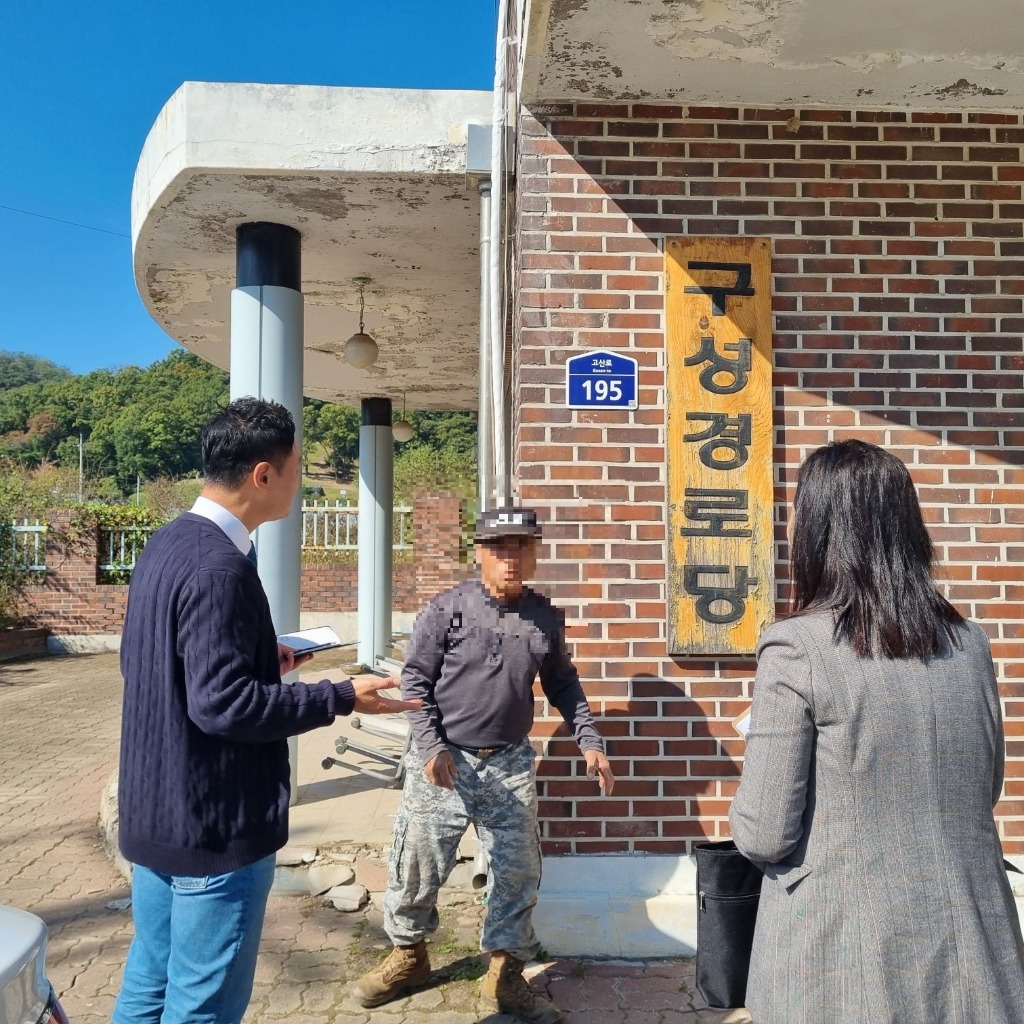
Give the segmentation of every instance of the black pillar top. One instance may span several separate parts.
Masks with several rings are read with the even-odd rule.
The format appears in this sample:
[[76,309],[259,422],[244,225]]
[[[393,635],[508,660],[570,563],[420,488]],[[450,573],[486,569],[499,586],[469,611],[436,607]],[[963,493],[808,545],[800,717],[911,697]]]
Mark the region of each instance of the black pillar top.
[[236,232],[236,287],[279,286],[301,291],[301,234],[295,229],[286,225],[267,222],[251,222],[238,225]]
[[390,398],[382,397],[370,397],[361,399],[362,426],[385,426],[390,427],[392,423],[392,403]]

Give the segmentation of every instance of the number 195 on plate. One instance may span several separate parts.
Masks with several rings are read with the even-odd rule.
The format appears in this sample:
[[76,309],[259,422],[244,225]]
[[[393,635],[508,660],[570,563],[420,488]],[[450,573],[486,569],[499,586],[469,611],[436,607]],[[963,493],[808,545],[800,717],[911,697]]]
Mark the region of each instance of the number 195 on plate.
[[634,358],[605,351],[581,353],[567,360],[567,407],[572,408],[636,409],[638,404],[638,373],[637,362]]

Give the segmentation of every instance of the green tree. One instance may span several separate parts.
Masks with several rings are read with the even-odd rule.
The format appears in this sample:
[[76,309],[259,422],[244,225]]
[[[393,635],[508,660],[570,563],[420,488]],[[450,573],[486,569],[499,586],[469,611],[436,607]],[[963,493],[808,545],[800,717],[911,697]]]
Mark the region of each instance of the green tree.
[[113,424],[113,437],[116,459],[115,479],[125,493],[134,486],[138,477],[149,478],[164,474],[165,469],[178,466],[186,461],[181,448],[180,424],[170,409],[161,405],[148,406],[132,405]]
[[447,450],[461,454],[469,454],[476,445],[477,432],[475,419],[471,414],[463,412],[435,411],[410,411],[407,418],[415,430],[415,437],[407,443],[407,447],[424,446],[439,452]]
[[318,414],[325,403],[312,399],[305,398],[303,406],[303,448],[304,472],[309,473],[309,454],[312,446],[324,442],[323,433]]
[[178,350],[146,369],[131,366],[51,379],[0,390],[0,455],[7,454],[27,466],[39,465],[44,458],[56,458],[61,465],[77,467],[79,434],[85,437],[85,459],[87,475],[114,477],[124,493],[134,489],[136,475],[178,477],[200,469],[199,434],[207,417],[228,399],[228,374],[183,350]]
[[[0,457],[7,456],[28,469],[51,459],[77,472],[80,434],[83,438],[85,477],[110,480],[124,494],[133,493],[137,476],[149,481],[163,476],[171,480],[201,472],[199,439],[202,425],[215,410],[228,402],[228,374],[180,348],[145,369],[132,366],[75,375],[33,357],[15,353],[0,353],[0,375],[6,366],[13,369],[0,388]],[[408,414],[416,435],[409,443],[396,445],[396,471],[427,486],[468,476],[476,440],[476,425],[470,413],[413,411]],[[306,399],[303,408],[305,446],[323,444],[337,481],[350,478],[358,458],[360,410]],[[436,481],[430,478],[430,466],[435,467]]]
[[20,352],[0,351],[0,390],[14,389],[30,384],[65,379],[71,376],[71,371],[47,359]]
[[475,498],[476,485],[475,464],[472,454],[448,449],[437,451],[424,445],[405,448],[396,458],[394,468],[394,484],[396,499],[405,502],[410,502],[417,490],[449,490],[467,500]]
[[326,447],[330,463],[335,473],[336,482],[351,477],[358,455],[361,416],[358,410],[346,406],[327,404],[318,410],[316,418],[316,428],[319,433],[319,439]]

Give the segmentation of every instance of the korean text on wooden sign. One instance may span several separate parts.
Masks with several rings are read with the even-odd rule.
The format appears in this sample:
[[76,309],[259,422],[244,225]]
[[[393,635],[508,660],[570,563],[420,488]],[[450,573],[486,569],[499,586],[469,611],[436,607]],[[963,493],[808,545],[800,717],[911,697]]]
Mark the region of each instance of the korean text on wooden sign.
[[666,239],[669,526],[668,640],[671,654],[752,654],[761,631],[774,616],[774,583],[771,348],[770,242],[762,238],[687,238]]

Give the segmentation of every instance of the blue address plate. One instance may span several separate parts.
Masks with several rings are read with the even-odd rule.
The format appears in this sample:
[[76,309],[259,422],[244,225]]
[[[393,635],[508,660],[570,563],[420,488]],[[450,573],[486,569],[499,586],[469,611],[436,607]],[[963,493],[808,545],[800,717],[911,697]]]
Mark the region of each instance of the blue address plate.
[[601,408],[624,409],[635,409],[638,405],[638,364],[634,358],[605,351],[582,353],[567,360],[567,407],[587,409]]

